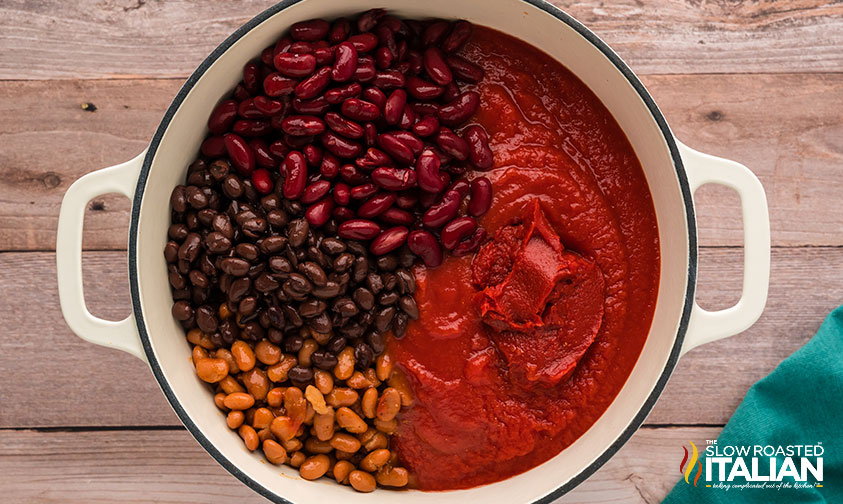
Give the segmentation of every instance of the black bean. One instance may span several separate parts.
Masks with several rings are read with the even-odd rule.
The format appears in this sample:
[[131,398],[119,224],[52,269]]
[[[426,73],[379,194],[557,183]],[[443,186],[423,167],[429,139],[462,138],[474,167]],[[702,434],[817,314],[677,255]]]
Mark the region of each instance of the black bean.
[[399,339],[402,338],[405,334],[408,323],[408,317],[406,313],[400,312],[395,316],[393,323],[393,333],[395,337]]
[[395,304],[398,300],[400,296],[397,292],[393,291],[385,291],[379,294],[377,298],[378,304],[383,305],[391,305]]
[[320,287],[313,289],[312,294],[315,297],[321,299],[328,299],[332,298],[336,296],[340,293],[341,288],[339,284],[335,282],[329,280],[324,287]]
[[244,276],[249,272],[250,266],[249,262],[243,259],[232,257],[227,257],[222,260],[220,264],[220,269],[224,272],[234,276]]
[[244,234],[252,238],[258,238],[267,228],[267,221],[264,219],[259,217],[255,217],[246,221],[242,224],[241,228]]
[[244,298],[239,302],[237,313],[243,317],[248,317],[252,315],[256,312],[257,306],[257,298],[253,296],[249,296]]
[[294,327],[300,327],[304,324],[302,318],[296,309],[290,305],[286,304],[281,306],[284,312],[285,318],[289,326]]
[[383,288],[386,290],[392,290],[396,288],[397,284],[397,279],[396,275],[392,273],[386,272],[381,275],[383,282]]
[[188,274],[191,268],[191,262],[185,259],[179,259],[177,263],[177,268],[178,272],[184,275]]
[[363,335],[365,329],[361,324],[357,323],[348,323],[340,329],[340,333],[347,338],[351,339],[358,338]]
[[178,270],[177,266],[172,264],[168,266],[168,279],[171,286],[175,289],[182,289],[186,287],[186,280],[184,276]]
[[235,248],[235,253],[241,257],[249,261],[253,261],[259,256],[260,252],[257,246],[251,243],[239,243]]
[[202,272],[198,270],[191,270],[188,277],[193,286],[205,289],[209,287],[210,283],[206,275]]
[[282,210],[277,209],[267,212],[266,217],[269,224],[275,228],[279,228],[283,227],[287,225],[289,221],[287,214]]
[[254,282],[254,286],[257,291],[264,293],[271,292],[277,289],[281,285],[278,281],[274,276],[264,272],[257,277]]
[[282,236],[270,236],[263,239],[260,244],[260,251],[268,255],[273,254],[281,250],[285,247],[287,243],[287,239]]
[[296,219],[288,224],[288,237],[290,244],[294,247],[299,247],[305,243],[309,229],[309,222],[305,219]]
[[235,323],[230,320],[226,320],[221,323],[219,327],[219,331],[221,335],[224,342],[228,345],[232,344],[239,336],[239,329]]
[[277,209],[279,208],[281,199],[277,194],[270,194],[261,198],[261,207],[268,211]]
[[374,306],[375,302],[374,296],[371,291],[363,287],[359,287],[354,291],[353,296],[354,301],[358,304],[361,309],[365,311],[371,310]]
[[271,326],[277,329],[283,329],[285,321],[283,311],[279,307],[275,306],[269,306],[265,312]]
[[194,186],[188,186],[185,190],[185,196],[188,203],[191,207],[197,209],[201,209],[206,207],[208,203],[208,199],[204,192],[198,187]]
[[371,326],[375,320],[375,313],[372,311],[367,311],[362,313],[358,316],[357,320],[359,324],[365,327]]
[[311,318],[317,316],[321,314],[327,309],[327,305],[324,301],[316,299],[310,299],[301,303],[298,309],[302,317],[307,318]]
[[347,248],[346,244],[341,240],[337,238],[328,237],[322,240],[320,246],[322,250],[326,253],[330,255],[336,255],[344,252]]
[[169,241],[165,246],[164,252],[165,260],[169,263],[173,263],[177,261],[178,257],[179,244],[174,241]]
[[288,373],[288,378],[293,381],[298,382],[306,382],[310,381],[313,377],[313,372],[311,368],[309,368],[297,365],[292,368]]
[[373,352],[377,355],[383,352],[385,348],[386,344],[386,339],[384,334],[376,331],[370,331],[366,336],[366,341],[368,345],[372,348]]
[[201,210],[197,213],[197,217],[201,224],[206,227],[210,227],[214,218],[217,214],[215,210],[208,208],[206,208]]
[[205,289],[197,287],[193,287],[191,292],[192,296],[192,300],[194,304],[203,304],[207,302],[209,298],[210,294],[209,289]]
[[185,186],[181,185],[176,186],[171,194],[171,198],[170,201],[173,211],[181,213],[187,211],[187,203],[185,193]]
[[184,240],[186,238],[190,231],[186,225],[181,223],[177,223],[175,224],[171,224],[168,229],[168,237],[173,240],[180,241]]
[[357,369],[364,370],[370,367],[374,360],[374,351],[369,345],[363,342],[358,342],[354,348],[355,366]]
[[274,328],[270,328],[267,333],[267,339],[272,343],[276,345],[281,345],[284,339],[284,335],[283,331]]
[[416,255],[412,253],[407,245],[405,245],[398,251],[398,258],[400,266],[404,268],[410,268],[414,263],[416,259]]
[[333,353],[323,350],[318,350],[311,354],[311,361],[314,366],[320,369],[328,371],[332,370],[337,365],[338,361],[337,357]]
[[374,294],[378,294],[384,287],[384,283],[382,278],[379,274],[372,272],[367,275],[366,280],[366,284],[369,290]]
[[314,245],[310,245],[307,250],[307,256],[311,261],[316,263],[321,267],[326,269],[330,269],[332,265],[332,261],[320,250]]
[[350,240],[346,242],[348,250],[357,256],[364,256],[364,257],[368,255],[367,247],[363,244],[357,241]]
[[208,234],[205,238],[205,243],[209,252],[216,254],[220,254],[228,251],[231,247],[231,241],[221,233],[215,231]]
[[355,262],[355,258],[352,254],[345,252],[336,257],[333,262],[333,267],[334,271],[338,273],[342,273],[347,271],[353,266]]
[[332,330],[333,326],[330,318],[325,312],[313,318],[308,321],[308,325],[314,330],[319,333],[326,334]]
[[262,328],[267,329],[271,326],[271,323],[268,312],[265,310],[261,310],[258,315],[258,321]]
[[185,216],[184,220],[189,230],[195,230],[199,228],[200,224],[196,215],[195,212],[188,212]]
[[208,171],[211,177],[215,180],[219,181],[225,178],[228,174],[230,170],[230,163],[226,160],[221,159],[217,159],[211,163],[208,167]]
[[387,306],[377,311],[374,323],[377,330],[381,332],[385,332],[389,330],[392,324],[394,318],[396,314],[396,309],[392,306]]
[[193,261],[198,255],[201,249],[201,244],[202,240],[200,235],[197,233],[189,233],[179,249],[178,255],[179,259],[187,261],[188,263]]
[[284,199],[282,205],[284,210],[288,213],[297,216],[303,214],[304,208],[301,203],[297,201],[290,200]]
[[214,216],[214,218],[212,222],[212,226],[215,231],[219,233],[223,236],[229,239],[233,238],[234,234],[234,230],[229,217],[223,213],[219,213]]
[[353,300],[347,297],[340,297],[335,300],[333,305],[332,310],[343,316],[341,317],[347,318],[351,317],[359,313],[359,309]]
[[327,283],[327,276],[322,268],[314,262],[307,261],[303,263],[299,266],[299,270],[302,271],[313,284],[318,287],[325,287]]
[[309,280],[304,276],[298,273],[291,273],[284,285],[289,285],[290,290],[297,293],[302,294],[308,294],[313,290],[313,286]]
[[241,181],[237,176],[233,174],[228,174],[225,178],[222,185],[222,189],[225,195],[232,199],[239,198],[243,193],[243,185]]
[[404,295],[400,298],[398,302],[399,307],[406,313],[409,318],[413,320],[417,320],[419,316],[419,311],[415,300],[413,297]]
[[194,310],[192,306],[186,301],[178,301],[173,304],[172,310],[172,314],[177,320],[182,321],[186,321],[194,316]]
[[263,328],[259,323],[255,322],[246,323],[241,332],[243,338],[249,341],[255,342],[259,341],[264,338],[265,332]]
[[217,331],[218,327],[218,322],[215,315],[215,310],[211,307],[207,305],[203,305],[196,310],[195,315],[198,327],[204,332],[209,333]]
[[229,300],[236,303],[250,290],[251,286],[251,280],[247,277],[241,277],[231,282],[231,284],[228,290],[228,296]]
[[367,256],[359,256],[355,258],[352,273],[352,279],[358,283],[363,281],[368,273],[369,266],[369,262]]
[[396,274],[398,281],[398,285],[399,289],[402,294],[411,294],[415,293],[416,288],[416,284],[415,279],[413,274],[406,270],[398,270]]
[[280,256],[272,256],[268,262],[269,266],[273,271],[281,273],[290,273],[293,269],[291,264],[289,260]]
[[346,345],[347,339],[342,336],[336,335],[331,338],[325,348],[330,352],[334,354],[339,354],[343,350]]
[[377,262],[377,266],[379,270],[384,271],[394,271],[398,266],[398,260],[396,256],[392,254],[389,254],[378,257]]
[[185,300],[191,298],[191,293],[189,289],[185,288],[183,289],[176,289],[172,291],[172,296],[174,301]]
[[286,335],[284,342],[284,348],[286,352],[291,353],[296,353],[302,348],[304,340],[301,336],[297,335]]

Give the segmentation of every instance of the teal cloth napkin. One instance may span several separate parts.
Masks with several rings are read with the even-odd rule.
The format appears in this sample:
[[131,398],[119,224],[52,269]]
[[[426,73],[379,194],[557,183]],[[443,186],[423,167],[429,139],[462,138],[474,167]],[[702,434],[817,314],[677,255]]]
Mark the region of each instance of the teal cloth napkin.
[[[684,474],[662,504],[769,503],[795,504],[800,503],[843,503],[843,305],[830,313],[817,333],[808,343],[785,360],[770,374],[752,387],[718,438],[716,445],[722,452],[727,447],[758,446],[819,445],[822,451],[823,481],[817,481],[810,469],[806,469],[806,484],[789,475],[783,476],[781,488],[740,488],[742,484],[775,486],[777,482],[753,482],[740,475],[729,483],[730,489],[722,488],[718,463],[712,460],[711,481],[707,481],[706,440],[697,440],[700,464],[695,464],[686,483]],[[785,454],[765,456],[763,452],[759,453],[757,474],[770,475],[770,458],[775,458],[777,473],[787,463]],[[792,456],[795,470],[800,471],[802,462],[799,456]],[[724,463],[726,478],[736,461],[731,464]],[[751,475],[751,453],[744,459]],[[817,456],[808,456],[812,466],[819,463]],[[693,458],[692,446],[688,444],[689,464]],[[698,468],[702,471],[695,487],[694,481]],[[710,456],[727,455],[723,452]]]

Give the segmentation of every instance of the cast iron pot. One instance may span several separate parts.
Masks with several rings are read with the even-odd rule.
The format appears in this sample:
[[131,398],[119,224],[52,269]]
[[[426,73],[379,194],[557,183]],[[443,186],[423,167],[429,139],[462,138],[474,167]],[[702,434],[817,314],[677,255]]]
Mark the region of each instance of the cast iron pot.
[[[196,377],[182,329],[170,314],[172,302],[163,252],[170,218],[169,194],[183,180],[206,132],[204,126],[214,105],[238,83],[243,65],[276,40],[292,23],[313,18],[332,18],[354,14],[376,6],[369,0],[286,0],[264,11],[227,38],[192,74],[169,107],[147,150],[128,162],[88,174],[69,187],[62,204],[57,237],[57,265],[59,292],[64,316],[72,331],[90,342],[126,351],[148,362],[164,394],[191,434],[219,463],[249,487],[275,502],[314,502],[379,503],[398,499],[406,503],[457,502],[511,503],[551,501],[578,485],[611,457],[641,425],[663,389],[679,357],[695,346],[744,331],[760,316],[766,301],[770,254],[769,220],[764,190],[755,176],[741,164],[696,152],[677,141],[642,83],[613,50],[570,15],[540,0],[497,0],[488,3],[469,0],[390,0],[388,7],[393,13],[411,18],[461,18],[505,32],[544,50],[571,70],[602,100],[627,135],[643,167],[652,194],[659,226],[661,269],[658,300],[650,333],[637,363],[622,390],[601,418],[576,442],[546,463],[515,477],[482,487],[441,493],[380,491],[364,495],[329,481],[305,482],[293,469],[265,463],[260,456],[247,451],[236,433],[229,430],[206,385]],[[133,314],[120,322],[97,319],[86,308],[82,291],[81,248],[83,213],[88,201],[105,193],[121,193],[132,200],[128,262]],[[694,301],[697,264],[697,242],[693,197],[694,190],[709,182],[731,187],[741,196],[744,232],[744,272],[742,297],[734,307],[715,312],[704,311]]]

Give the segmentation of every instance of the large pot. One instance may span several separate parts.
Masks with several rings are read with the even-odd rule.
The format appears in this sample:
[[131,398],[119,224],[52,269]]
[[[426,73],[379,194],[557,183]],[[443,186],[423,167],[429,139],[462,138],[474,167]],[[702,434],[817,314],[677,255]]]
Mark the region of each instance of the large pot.
[[[658,299],[650,334],[630,377],[610,407],[582,437],[551,460],[518,476],[477,488],[439,493],[412,491],[400,493],[401,502],[548,502],[575,487],[615,454],[642,423],[662,391],[679,357],[695,346],[744,331],[761,315],[767,296],[770,254],[769,220],[764,190],[755,176],[741,164],[696,152],[677,141],[643,84],[614,51],[575,19],[541,0],[499,0],[480,3],[470,0],[393,0],[388,3],[395,14],[416,18],[461,18],[508,33],[546,51],[572,71],[601,99],[625,132],[641,162],[652,193],[660,235],[661,272]],[[62,311],[70,329],[89,342],[124,350],[148,362],[164,394],[191,434],[222,466],[255,491],[276,502],[384,502],[400,495],[386,490],[364,495],[333,483],[303,481],[291,468],[272,466],[246,450],[235,432],[228,429],[205,384],[196,377],[180,325],[171,317],[171,298],[163,252],[170,218],[169,194],[183,178],[206,132],[203,127],[214,105],[237,84],[243,64],[272,42],[294,22],[317,17],[334,18],[372,8],[370,0],[286,0],[264,11],[227,38],[192,74],[168,109],[147,150],[131,161],[85,175],[68,189],[61,208],[57,240],[57,272]],[[96,318],[86,309],[82,290],[81,243],[84,208],[90,199],[115,191],[133,200],[129,240],[128,270],[134,314],[117,323]],[[714,313],[703,310],[694,301],[697,264],[697,237],[692,193],[706,182],[724,185],[736,190],[742,201],[745,253],[742,299],[734,306]]]

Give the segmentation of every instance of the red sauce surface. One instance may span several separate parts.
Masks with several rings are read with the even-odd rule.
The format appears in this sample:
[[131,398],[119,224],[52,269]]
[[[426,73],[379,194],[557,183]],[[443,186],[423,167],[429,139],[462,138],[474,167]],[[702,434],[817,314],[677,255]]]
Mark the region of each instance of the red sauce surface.
[[548,55],[523,42],[490,29],[478,27],[462,55],[484,67],[487,76],[478,87],[482,106],[474,120],[489,132],[496,165],[487,175],[493,182],[494,198],[491,210],[479,220],[495,239],[475,258],[448,258],[438,269],[415,269],[420,319],[410,324],[404,339],[391,341],[389,350],[407,377],[415,395],[414,403],[403,415],[393,442],[416,487],[428,490],[464,488],[497,481],[530,469],[560,452],[585,432],[606,409],[629,376],[648,334],[656,301],[659,272],[658,233],[651,196],[640,165],[626,137],[609,112],[583,83]]

